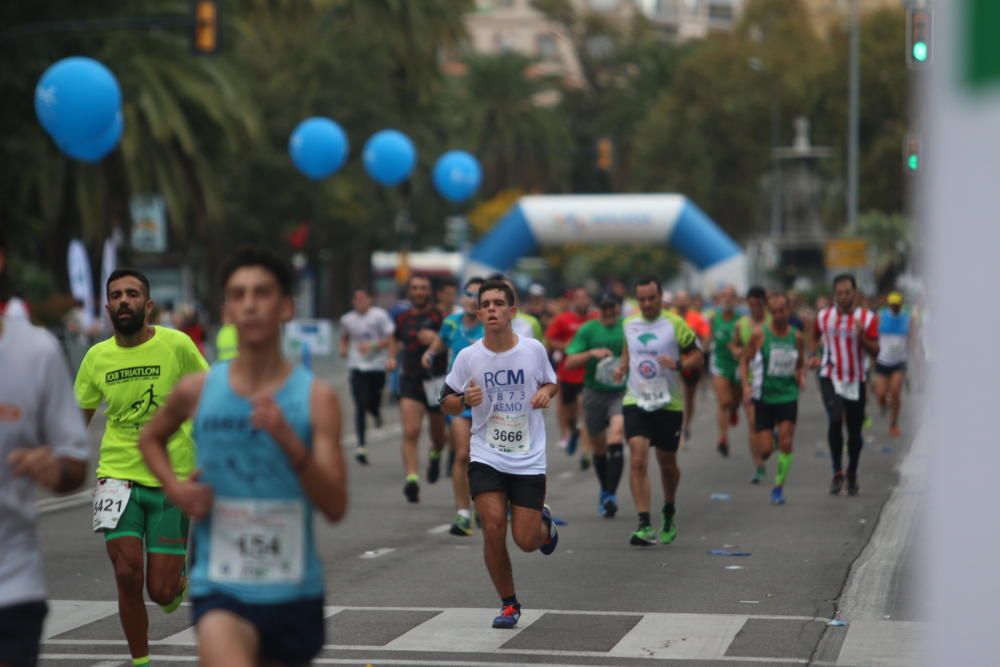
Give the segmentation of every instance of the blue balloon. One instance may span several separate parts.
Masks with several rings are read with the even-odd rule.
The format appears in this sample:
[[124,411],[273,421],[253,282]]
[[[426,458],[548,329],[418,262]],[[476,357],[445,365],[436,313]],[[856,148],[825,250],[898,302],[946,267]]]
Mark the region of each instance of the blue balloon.
[[70,57],[56,62],[45,71],[36,86],[34,98],[36,114],[43,127],[57,142],[76,144],[93,141],[107,133],[121,107],[122,100],[121,89],[113,73],[100,62],[86,57]]
[[371,136],[365,146],[363,154],[364,167],[371,178],[382,185],[393,186],[405,181],[411,173],[416,163],[416,150],[411,140],[403,133],[393,129],[386,129],[378,132]]
[[99,162],[116,148],[123,134],[124,128],[124,122],[122,113],[118,112],[110,126],[97,138],[82,142],[64,142],[57,140],[56,143],[63,152],[72,158],[92,164]]
[[340,169],[345,162],[349,151],[349,142],[346,134],[338,123],[326,117],[311,117],[301,122],[291,134],[289,142],[289,153],[294,164],[303,174],[312,179],[318,180],[328,177]]
[[465,201],[472,197],[479,188],[482,178],[482,171],[478,160],[467,151],[448,151],[440,157],[435,164],[433,172],[433,181],[437,190],[445,199],[457,203]]

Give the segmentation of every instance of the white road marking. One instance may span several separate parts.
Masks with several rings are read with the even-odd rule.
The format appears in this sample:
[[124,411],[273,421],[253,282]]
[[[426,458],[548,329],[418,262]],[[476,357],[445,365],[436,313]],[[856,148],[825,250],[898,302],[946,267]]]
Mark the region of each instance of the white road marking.
[[374,559],[395,551],[395,548],[381,548],[373,550],[369,550],[360,555],[359,558],[366,559]]
[[[379,658],[372,662],[365,663],[379,666],[422,667],[512,667],[515,663],[508,661],[495,662],[481,661],[472,662],[465,660],[458,661],[437,659],[430,660],[408,659],[389,659]],[[49,661],[60,661],[99,660],[114,659],[113,665],[117,665],[128,660],[128,656],[124,654],[119,656],[98,654],[42,654],[38,658]],[[739,658],[727,657],[726,662],[736,663],[741,662],[767,664],[809,664],[807,660],[793,659],[751,658],[747,657]],[[366,660],[357,658],[314,658],[310,664],[329,665],[347,665],[356,666]],[[198,661],[198,656],[159,655],[155,657],[157,663],[193,663]],[[607,667],[596,663],[574,664],[561,661],[557,663],[530,663],[532,667]],[[548,652],[523,651],[510,653],[531,653],[547,655]],[[827,663],[815,662],[810,664],[827,667]],[[591,657],[598,654],[587,653],[578,657]],[[366,650],[373,649],[367,645]]]
[[655,613],[645,615],[610,651],[609,655],[616,657],[668,659],[722,659],[737,634],[750,617],[745,615],[705,614],[669,614]]
[[557,474],[556,478],[560,480],[564,480],[572,478],[574,475],[574,471],[564,471]]
[[82,601],[48,600],[49,611],[44,623],[42,636],[43,640],[89,624],[93,622],[117,613],[117,602],[109,601]]
[[434,535],[446,533],[450,530],[452,524],[442,524],[429,529],[426,532]]
[[926,633],[926,628],[924,623],[893,621],[871,621],[864,620],[850,622],[836,665],[859,665],[885,667],[907,667],[919,663],[918,656],[923,654],[922,647]]
[[384,648],[388,650],[432,651],[454,651],[457,647],[472,653],[497,651],[501,646],[529,626],[543,614],[536,611],[523,613],[516,628],[512,630],[498,630],[491,627],[492,620],[497,615],[497,609],[448,609],[412,629],[388,643]]

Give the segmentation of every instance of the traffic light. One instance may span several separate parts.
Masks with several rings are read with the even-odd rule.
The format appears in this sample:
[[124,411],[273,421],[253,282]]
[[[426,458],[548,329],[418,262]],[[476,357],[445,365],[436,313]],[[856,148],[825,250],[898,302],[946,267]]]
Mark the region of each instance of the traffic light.
[[908,7],[907,12],[907,65],[911,68],[919,68],[930,62],[932,53],[932,30],[931,11],[926,8]]
[[193,7],[194,20],[193,27],[193,51],[200,55],[210,55],[218,52],[221,40],[221,26],[218,0],[195,0]]
[[597,171],[610,172],[613,165],[614,157],[614,146],[612,140],[606,136],[598,140],[596,144],[597,152]]
[[922,166],[921,145],[920,139],[913,135],[907,135],[904,139],[903,155],[904,171],[907,173],[914,174],[918,172]]

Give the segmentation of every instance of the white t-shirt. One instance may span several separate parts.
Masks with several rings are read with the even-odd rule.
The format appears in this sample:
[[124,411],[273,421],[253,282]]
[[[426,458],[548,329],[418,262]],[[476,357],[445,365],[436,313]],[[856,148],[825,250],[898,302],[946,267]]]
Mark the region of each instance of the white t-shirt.
[[35,532],[36,508],[36,482],[24,477],[13,477],[7,460],[12,450],[50,445],[55,455],[86,461],[91,458],[86,429],[74,396],[72,382],[67,364],[57,340],[49,333],[22,320],[4,316],[0,342],[0,431],[0,607],[36,600],[44,600],[46,596],[40,553]]
[[546,474],[546,437],[543,411],[531,408],[531,400],[542,385],[557,383],[543,344],[531,338],[519,336],[516,345],[508,351],[496,354],[487,349],[481,339],[460,351],[445,382],[454,392],[464,392],[471,377],[483,389],[484,401],[472,409],[471,461],[486,464],[503,473],[525,475]]
[[536,337],[530,321],[521,317],[515,317],[511,322],[514,333],[523,338],[528,338],[535,339]]
[[[396,327],[384,309],[372,305],[363,315],[353,310],[343,316],[340,322],[342,331],[348,335],[349,341],[347,365],[349,369],[354,369],[362,371],[375,371],[384,370],[387,358],[387,350],[383,347],[376,347],[377,343],[393,335]],[[360,343],[367,343],[372,346],[367,354],[362,354],[359,349]]]

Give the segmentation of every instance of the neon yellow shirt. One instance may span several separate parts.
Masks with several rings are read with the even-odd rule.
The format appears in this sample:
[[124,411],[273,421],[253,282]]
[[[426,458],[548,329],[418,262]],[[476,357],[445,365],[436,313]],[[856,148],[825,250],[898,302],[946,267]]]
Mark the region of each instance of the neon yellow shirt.
[[238,334],[234,324],[224,324],[218,331],[216,339],[216,361],[223,361],[232,359],[237,356],[238,348]]
[[[191,339],[183,332],[157,326],[151,339],[135,347],[119,347],[113,337],[92,346],[84,358],[75,382],[76,399],[82,409],[97,409],[103,400],[106,404],[107,423],[100,447],[97,476],[128,480],[147,486],[159,487],[160,483],[147,467],[138,448],[138,439],[141,430],[163,404],[177,382],[186,374],[207,370],[208,365]],[[173,469],[179,477],[186,478],[194,469],[194,443],[192,439],[190,422],[186,422],[168,442],[168,453]]]

